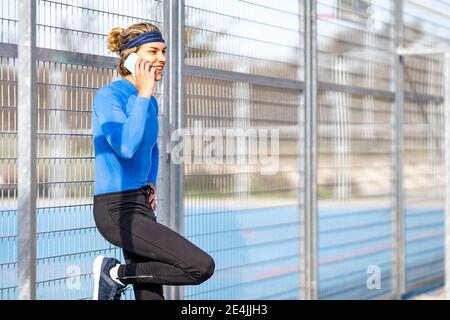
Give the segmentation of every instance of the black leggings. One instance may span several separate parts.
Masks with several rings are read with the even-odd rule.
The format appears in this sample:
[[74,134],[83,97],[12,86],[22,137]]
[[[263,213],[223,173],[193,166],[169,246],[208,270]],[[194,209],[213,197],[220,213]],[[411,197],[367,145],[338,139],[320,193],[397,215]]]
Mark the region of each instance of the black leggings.
[[94,217],[97,228],[104,238],[113,244],[122,248],[126,263],[119,266],[118,277],[121,282],[127,284],[133,284],[136,300],[164,300],[162,285],[193,285],[202,283],[211,277],[214,271],[215,265],[213,258],[184,237],[167,227],[157,222],[155,215],[148,201],[148,194],[142,189],[137,189],[94,195]]

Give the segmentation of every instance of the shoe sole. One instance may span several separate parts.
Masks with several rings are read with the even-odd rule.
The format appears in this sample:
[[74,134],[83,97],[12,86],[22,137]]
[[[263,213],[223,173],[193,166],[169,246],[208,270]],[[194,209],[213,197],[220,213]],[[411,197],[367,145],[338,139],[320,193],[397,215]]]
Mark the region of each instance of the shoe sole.
[[94,292],[92,300],[98,300],[99,288],[100,277],[101,273],[103,260],[106,258],[103,256],[99,256],[94,260],[93,267],[94,287]]

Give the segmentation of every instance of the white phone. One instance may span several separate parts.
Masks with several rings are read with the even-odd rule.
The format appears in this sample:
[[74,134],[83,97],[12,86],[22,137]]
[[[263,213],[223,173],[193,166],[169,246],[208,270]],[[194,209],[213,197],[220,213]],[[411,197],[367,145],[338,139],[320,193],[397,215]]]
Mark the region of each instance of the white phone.
[[[127,58],[125,62],[124,63],[124,67],[130,71],[134,76],[135,73],[135,66],[136,62],[139,58],[139,54],[138,56],[135,52],[132,52]],[[151,69],[151,66],[150,67]]]

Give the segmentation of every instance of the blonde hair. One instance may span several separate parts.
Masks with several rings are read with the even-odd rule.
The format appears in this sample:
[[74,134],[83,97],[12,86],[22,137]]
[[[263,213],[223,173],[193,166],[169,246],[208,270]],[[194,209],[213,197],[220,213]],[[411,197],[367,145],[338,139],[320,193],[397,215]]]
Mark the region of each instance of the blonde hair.
[[107,39],[107,43],[108,47],[111,52],[119,52],[120,57],[120,61],[118,65],[118,71],[121,76],[124,77],[131,74],[123,65],[128,55],[139,50],[141,46],[134,47],[126,49],[120,53],[120,48],[131,40],[135,37],[146,32],[155,31],[160,31],[158,27],[152,24],[147,22],[140,23],[134,24],[125,29],[118,27],[113,28],[109,33]]

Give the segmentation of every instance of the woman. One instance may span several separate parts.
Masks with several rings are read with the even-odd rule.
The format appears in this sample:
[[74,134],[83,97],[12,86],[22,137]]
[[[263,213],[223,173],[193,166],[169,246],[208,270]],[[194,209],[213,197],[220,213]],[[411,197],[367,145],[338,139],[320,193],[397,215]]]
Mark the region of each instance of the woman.
[[[212,276],[215,267],[214,260],[206,253],[176,232],[157,222],[154,212],[157,206],[156,187],[159,153],[157,141],[158,131],[158,103],[153,95],[156,81],[161,80],[162,70],[166,62],[166,46],[158,28],[151,23],[137,23],[125,29],[115,27],[109,34],[108,45],[111,52],[119,52],[120,58],[118,70],[123,78],[112,82],[99,89],[95,94],[92,116],[92,125],[95,153],[94,210],[94,217],[97,228],[104,238],[113,244],[122,248],[126,263],[122,264],[114,258],[99,256],[94,260],[94,300],[111,300],[120,299],[121,294],[128,284],[133,284],[136,300],[164,300],[163,285],[187,285],[200,284]],[[135,65],[135,74],[132,74],[122,65],[131,52],[136,52],[140,57]]]

